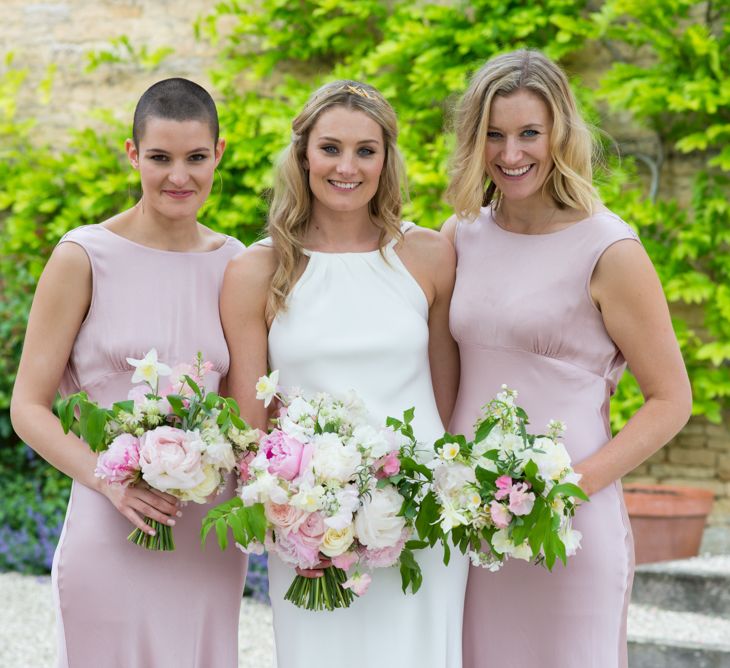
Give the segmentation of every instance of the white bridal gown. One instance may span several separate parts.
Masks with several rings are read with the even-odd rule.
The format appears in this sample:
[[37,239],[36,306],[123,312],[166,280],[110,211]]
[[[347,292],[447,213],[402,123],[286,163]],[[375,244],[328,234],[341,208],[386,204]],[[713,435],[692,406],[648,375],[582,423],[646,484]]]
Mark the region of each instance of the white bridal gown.
[[[282,387],[299,387],[306,391],[322,391],[341,396],[350,388],[357,392],[374,418],[384,424],[386,416],[401,417],[404,410],[415,405],[414,431],[418,440],[431,443],[443,433],[432,388],[428,352],[428,306],[425,294],[398,257],[391,243],[381,252],[337,253],[307,252],[309,264],[290,295],[287,311],[276,316],[269,334],[270,369],[279,369]],[[278,668],[457,668],[461,668],[462,618],[468,559],[454,550],[448,567],[443,566],[441,548],[416,552],[424,577],[419,593],[403,595],[398,567],[375,570],[369,591],[346,609],[315,612],[299,609],[283,598],[296,573],[272,554],[269,559],[270,594],[272,602]],[[405,223],[404,232],[413,225]]]

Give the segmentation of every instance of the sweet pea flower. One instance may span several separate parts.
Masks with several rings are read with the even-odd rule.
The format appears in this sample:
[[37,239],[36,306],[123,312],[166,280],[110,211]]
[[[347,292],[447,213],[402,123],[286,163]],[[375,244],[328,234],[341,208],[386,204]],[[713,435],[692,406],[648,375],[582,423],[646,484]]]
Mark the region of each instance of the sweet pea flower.
[[352,551],[349,551],[342,554],[336,556],[332,558],[332,564],[336,567],[341,569],[345,571],[349,570],[358,560],[359,558],[356,552]]
[[354,594],[358,596],[364,595],[369,587],[372,580],[371,576],[367,573],[361,574],[357,573],[345,582],[341,586],[347,589],[351,589]]
[[506,529],[509,525],[512,516],[507,508],[497,501],[492,501],[489,507],[490,515],[495,526],[500,529]]
[[495,482],[498,490],[495,494],[495,497],[497,500],[501,500],[508,496],[512,488],[513,481],[510,476],[505,475],[501,475]]
[[380,458],[374,462],[374,467],[376,470],[376,478],[386,478],[397,474],[400,470],[400,463],[399,454],[397,451],[393,451]]
[[448,461],[453,460],[459,453],[459,447],[458,443],[445,443],[440,451],[440,455],[443,460]]
[[535,501],[535,497],[534,493],[528,492],[529,486],[527,483],[519,483],[513,486],[509,494],[509,511],[516,515],[520,516],[529,514],[532,510]]

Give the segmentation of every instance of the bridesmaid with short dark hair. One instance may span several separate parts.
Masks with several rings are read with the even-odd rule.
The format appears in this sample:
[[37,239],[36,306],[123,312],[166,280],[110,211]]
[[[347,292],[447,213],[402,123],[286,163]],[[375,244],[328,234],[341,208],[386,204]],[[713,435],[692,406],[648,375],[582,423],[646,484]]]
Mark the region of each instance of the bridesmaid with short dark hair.
[[[65,235],[52,254],[37,287],[12,400],[11,413],[16,433],[45,459],[74,479],[66,519],[53,562],[53,586],[57,608],[58,667],[87,668],[233,668],[238,665],[238,619],[246,566],[245,556],[236,550],[220,551],[212,538],[203,550],[199,538],[201,522],[210,506],[193,504],[182,509],[175,498],[141,483],[127,486],[111,485],[95,476],[96,455],[72,433],[66,435],[50,409],[59,386],[64,395],[84,390],[91,400],[106,406],[127,398],[134,369],[126,362],[156,348],[161,360],[171,365],[192,361],[199,350],[213,366],[205,377],[207,387],[214,392],[227,373],[229,357],[220,322],[218,298],[226,264],[244,248],[240,242],[197,223],[197,215],[208,196],[226,143],[220,138],[215,104],[207,91],[191,81],[176,78],[155,83],[140,99],[134,117],[133,138],[125,142],[128,159],[141,178],[142,197],[136,205],[100,224],[78,227]],[[152,533],[145,517],[175,526],[175,552],[155,552],[140,547],[125,539],[134,527]],[[229,498],[234,493],[231,479],[226,494]]]

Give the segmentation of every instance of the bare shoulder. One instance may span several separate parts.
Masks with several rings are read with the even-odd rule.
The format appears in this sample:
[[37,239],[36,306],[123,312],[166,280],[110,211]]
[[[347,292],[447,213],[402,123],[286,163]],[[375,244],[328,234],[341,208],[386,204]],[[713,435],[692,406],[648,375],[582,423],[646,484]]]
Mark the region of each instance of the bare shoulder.
[[403,253],[419,263],[443,265],[445,263],[451,264],[455,262],[455,251],[452,244],[446,236],[434,230],[418,226],[414,226],[406,232],[401,246]]
[[455,213],[445,221],[441,226],[440,231],[442,235],[447,237],[452,244],[455,242],[455,238],[458,222],[458,218]]
[[650,258],[641,244],[632,239],[624,239],[614,243],[606,249],[599,259],[591,279],[590,288],[592,298],[599,306],[609,299],[641,299],[643,295],[650,293],[661,294],[661,285]]
[[66,284],[78,282],[86,283],[90,280],[92,271],[90,259],[82,246],[71,239],[57,245],[53,251],[44,271],[45,276],[53,276],[54,280],[59,280]]
[[269,285],[276,268],[277,263],[275,251],[272,247],[259,244],[254,244],[245,249],[230,261],[226,269],[225,278],[226,282],[231,281],[244,283],[249,286],[264,287]]

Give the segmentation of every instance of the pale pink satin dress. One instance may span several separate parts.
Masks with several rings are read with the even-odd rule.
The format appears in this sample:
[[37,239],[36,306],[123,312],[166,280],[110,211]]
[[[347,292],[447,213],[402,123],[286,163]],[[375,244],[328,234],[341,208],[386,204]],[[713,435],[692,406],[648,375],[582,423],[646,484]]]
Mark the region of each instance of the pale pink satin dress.
[[[527,235],[508,232],[497,225],[487,207],[473,223],[459,222],[455,237],[458,260],[456,284],[451,306],[450,325],[461,354],[461,383],[450,431],[473,436],[473,425],[481,406],[492,398],[504,383],[519,392],[518,403],[528,411],[531,433],[543,433],[549,419],[560,419],[568,425],[564,441],[575,463],[599,450],[609,439],[609,399],[626,364],[603,324],[601,314],[591,300],[589,285],[594,268],[605,250],[618,241],[638,238],[627,224],[611,213],[599,213],[553,234]],[[558,562],[553,572],[520,560],[509,560],[498,573],[471,566],[466,595],[464,629],[464,668],[626,668],[626,616],[633,574],[633,540],[620,486],[618,482],[597,493],[579,509],[573,526],[583,533],[582,547],[565,568]]]
[[[247,561],[240,551],[232,548],[222,552],[211,535],[203,550],[199,537],[201,521],[210,506],[188,503],[174,528],[175,552],[151,552],[126,540],[133,527],[102,494],[74,482],[63,531],[54,557],[52,575],[57,611],[59,668],[235,668],[238,662],[237,639],[239,612]],[[199,253],[162,251],[136,244],[97,224],[71,230],[60,243],[77,243],[88,255],[92,269],[93,291],[90,309],[75,341],[61,387],[63,395],[82,390],[104,406],[127,397],[133,372],[125,358],[140,358],[154,346],[161,360],[171,365],[192,361],[198,350],[214,365],[205,384],[214,391],[228,370],[229,357],[219,317],[218,298],[227,262],[244,248],[242,244],[229,236],[217,250]],[[215,502],[231,498],[234,481]]]

